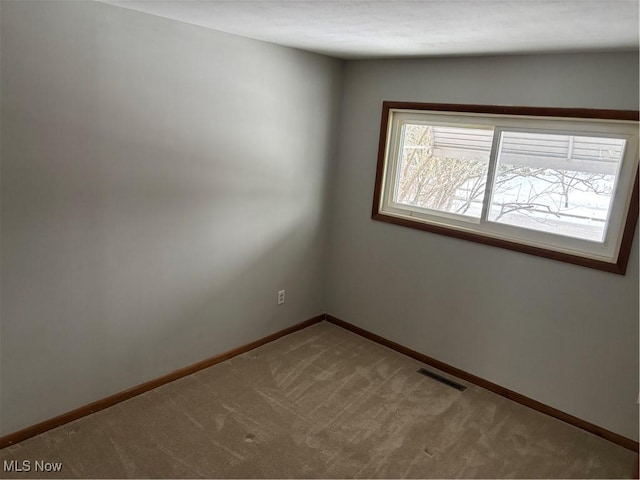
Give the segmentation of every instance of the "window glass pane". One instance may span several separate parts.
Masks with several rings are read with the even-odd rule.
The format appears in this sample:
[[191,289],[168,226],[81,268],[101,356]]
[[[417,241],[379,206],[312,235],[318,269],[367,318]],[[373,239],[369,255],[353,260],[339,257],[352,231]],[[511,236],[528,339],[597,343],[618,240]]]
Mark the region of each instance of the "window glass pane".
[[606,228],[618,173],[625,145],[625,139],[601,137],[506,131],[501,134],[497,160],[495,179],[489,214],[490,221],[587,240],[601,242],[605,240]]
[[394,201],[400,204],[477,218],[481,216],[493,133],[493,128],[477,128],[453,127],[418,124],[404,124],[401,135],[401,150],[399,158]]

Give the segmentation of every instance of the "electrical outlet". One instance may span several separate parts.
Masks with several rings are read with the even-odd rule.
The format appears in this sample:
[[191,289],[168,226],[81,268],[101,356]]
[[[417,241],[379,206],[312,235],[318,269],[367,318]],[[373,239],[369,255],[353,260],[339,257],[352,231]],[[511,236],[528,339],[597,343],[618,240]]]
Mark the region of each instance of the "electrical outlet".
[[285,290],[281,290],[279,291],[278,292],[277,301],[278,305],[284,304],[285,302]]

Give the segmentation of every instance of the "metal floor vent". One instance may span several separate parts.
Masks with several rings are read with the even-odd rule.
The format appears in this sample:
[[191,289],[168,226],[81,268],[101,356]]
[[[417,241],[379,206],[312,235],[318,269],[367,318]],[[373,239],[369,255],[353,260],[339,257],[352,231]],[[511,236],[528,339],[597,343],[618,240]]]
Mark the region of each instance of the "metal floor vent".
[[438,381],[449,386],[458,389],[456,390],[464,391],[467,387],[452,380],[442,376],[434,372],[428,370],[424,368],[419,368],[418,373],[422,374]]

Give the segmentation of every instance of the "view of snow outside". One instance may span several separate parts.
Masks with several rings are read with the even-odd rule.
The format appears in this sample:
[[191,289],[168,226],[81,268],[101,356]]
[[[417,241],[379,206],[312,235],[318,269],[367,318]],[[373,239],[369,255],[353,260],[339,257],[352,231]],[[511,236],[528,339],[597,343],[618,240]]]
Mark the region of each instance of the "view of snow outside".
[[[489,221],[540,231],[598,242],[604,241],[610,206],[625,143],[622,139],[514,132],[502,132],[492,196],[488,216]],[[411,206],[475,218],[480,218],[483,207],[493,129],[417,125],[405,125],[395,202]]]
[[[404,127],[402,156],[399,167],[398,184],[395,199],[397,203],[477,218],[480,218],[484,197],[493,129],[478,129],[451,127],[439,129],[448,135],[445,142],[435,142],[436,127],[424,125],[413,125],[409,124]],[[441,151],[440,145],[454,148],[447,151]]]

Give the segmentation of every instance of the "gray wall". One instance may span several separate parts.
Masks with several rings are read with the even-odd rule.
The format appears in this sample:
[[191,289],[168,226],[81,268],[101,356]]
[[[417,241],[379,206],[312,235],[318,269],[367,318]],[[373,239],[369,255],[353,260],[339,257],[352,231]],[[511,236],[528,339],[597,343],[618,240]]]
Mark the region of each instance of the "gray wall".
[[341,135],[333,193],[327,312],[423,353],[623,435],[638,440],[638,231],[626,276],[620,276],[370,220],[382,100],[626,109],[638,109],[638,55],[618,54],[457,58],[422,60],[355,61],[346,63]]
[[[254,340],[322,313],[325,207],[332,129],[338,109],[342,64],[337,60],[229,35],[94,2],[2,2],[2,47],[1,348],[1,434],[6,434]],[[276,306],[276,291],[287,290],[287,303]]]

